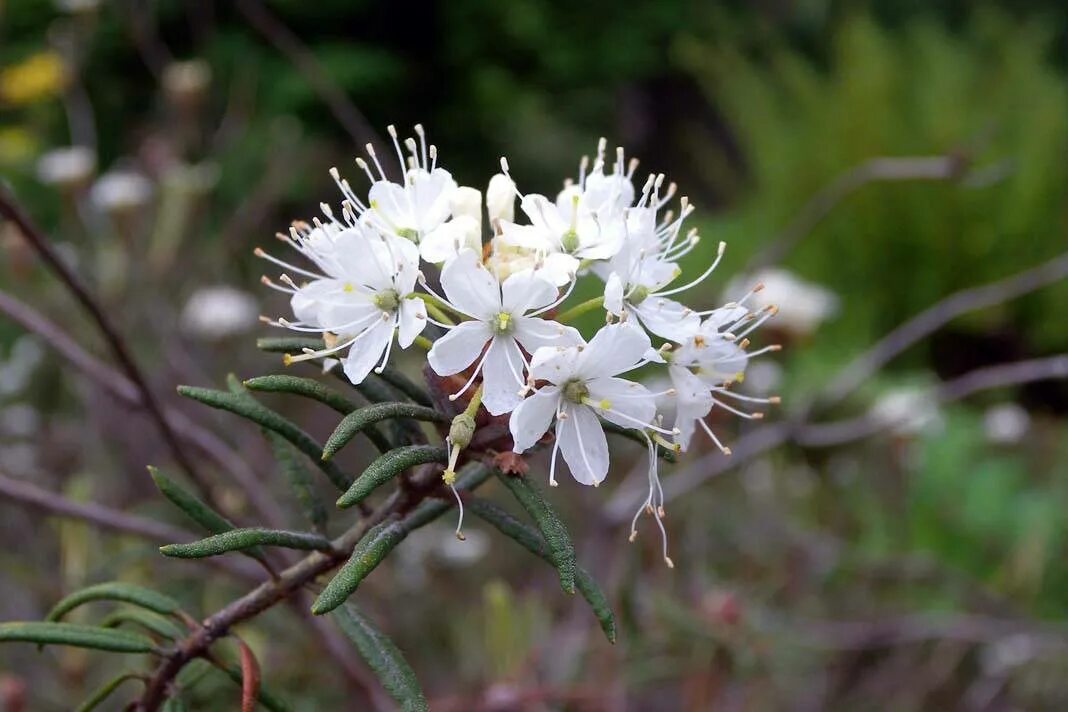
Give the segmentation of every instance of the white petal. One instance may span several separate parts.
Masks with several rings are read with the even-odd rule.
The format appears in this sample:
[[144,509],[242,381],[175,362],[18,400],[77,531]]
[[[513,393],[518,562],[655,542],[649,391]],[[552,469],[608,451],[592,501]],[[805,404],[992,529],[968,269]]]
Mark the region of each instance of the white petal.
[[701,326],[700,317],[691,309],[673,300],[660,297],[650,296],[639,304],[634,310],[645,327],[652,333],[674,341],[681,341],[698,332]]
[[[569,225],[555,205],[544,196],[537,194],[527,194],[522,199],[520,204],[523,211],[528,217],[535,228],[543,233],[544,237],[558,249],[560,238],[569,227]],[[567,215],[570,215],[570,202],[567,207]]]
[[393,327],[391,322],[384,319],[380,319],[360,336],[359,340],[354,343],[347,354],[342,360],[344,373],[353,384],[360,384],[372,369],[377,366],[393,334]]
[[616,316],[623,316],[623,305],[624,285],[619,275],[614,272],[607,278],[604,294],[604,308],[610,313]]
[[634,368],[642,359],[644,354],[651,346],[648,336],[640,329],[627,323],[603,326],[596,334],[581,354],[578,371],[586,379],[616,375]]
[[428,355],[428,362],[436,373],[441,376],[452,375],[464,370],[476,360],[493,334],[484,322],[476,321],[465,321],[450,329],[447,334],[436,340]]
[[584,343],[580,334],[574,327],[562,325],[555,321],[533,317],[516,317],[514,337],[528,353],[533,354],[540,348],[547,347],[567,347],[574,346]]
[[422,258],[428,262],[438,264],[452,259],[463,249],[479,249],[481,245],[480,240],[480,225],[472,218],[465,216],[455,218],[433,230],[421,239],[419,249]]
[[491,415],[500,415],[512,411],[524,399],[518,394],[524,383],[523,375],[524,363],[518,347],[513,338],[497,336],[492,340],[483,365],[483,404]]
[[513,452],[522,453],[537,443],[549,428],[556,413],[560,398],[559,389],[553,386],[547,386],[540,389],[525,399],[512,411],[509,421],[509,426],[513,441]]
[[481,262],[477,253],[472,250],[463,250],[457,257],[446,264],[442,271],[440,281],[447,297],[459,309],[476,318],[486,320],[492,320],[501,309],[501,301],[500,286],[496,279]]
[[600,484],[608,473],[609,457],[606,437],[602,427],[593,411],[585,406],[570,404],[566,411],[568,418],[558,421],[556,432],[562,454],[570,469],[572,476],[579,482],[586,485]]
[[310,282],[300,287],[291,299],[291,306],[297,319],[310,324],[318,324],[324,301],[330,301],[337,300],[338,295],[344,294],[343,282],[333,279],[318,279]]
[[562,385],[574,376],[578,368],[580,353],[577,347],[542,347],[535,350],[530,363],[530,373],[537,380],[547,380],[557,385]]
[[369,200],[375,215],[373,216],[375,224],[384,224],[395,230],[414,230],[418,229],[411,207],[411,203],[404,187],[388,181],[381,180],[373,183],[369,191]]
[[694,432],[696,420],[704,417],[710,412],[713,402],[708,386],[687,369],[677,366],[670,366],[669,372],[673,386],[676,390],[676,411],[675,426],[680,432],[676,436],[675,441],[681,445],[683,449],[687,448]]
[[420,298],[402,299],[399,308],[399,326],[398,343],[402,349],[408,348],[414,341],[416,336],[422,332],[426,325],[426,305]]
[[548,252],[558,250],[558,243],[550,239],[548,232],[542,228],[532,225],[522,225],[502,220],[499,224],[501,231],[501,240],[508,245]]
[[503,309],[515,316],[549,305],[558,297],[557,287],[544,277],[528,270],[511,275],[502,285],[502,301]]
[[535,272],[559,288],[572,280],[581,263],[576,257],[562,253],[553,253],[545,256],[535,268]]
[[[640,428],[642,424],[651,424],[656,414],[655,399],[645,386],[622,378],[611,377],[594,379],[586,382],[590,400],[597,405],[592,405],[600,416],[625,428]],[[604,409],[610,409],[624,415],[622,416],[608,412]]]

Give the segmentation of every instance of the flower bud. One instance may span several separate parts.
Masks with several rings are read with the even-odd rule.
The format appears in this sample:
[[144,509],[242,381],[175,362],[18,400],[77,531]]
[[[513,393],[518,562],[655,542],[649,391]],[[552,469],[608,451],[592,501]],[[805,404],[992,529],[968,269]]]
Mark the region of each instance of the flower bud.
[[95,156],[89,148],[82,146],[69,146],[48,151],[39,158],[36,166],[37,180],[46,185],[52,185],[63,190],[75,190],[87,185],[95,170],[96,164]]
[[512,221],[514,217],[514,206],[516,194],[516,188],[514,183],[506,174],[495,174],[489,182],[486,194],[486,206],[489,219],[492,225],[501,220]]
[[165,93],[169,100],[175,105],[182,108],[191,108],[199,105],[205,97],[211,82],[211,69],[207,62],[201,59],[193,59],[184,61],[175,61],[165,67],[161,81]]
[[464,216],[468,216],[481,223],[482,193],[473,187],[460,186],[453,191],[450,197],[450,206],[453,217]]

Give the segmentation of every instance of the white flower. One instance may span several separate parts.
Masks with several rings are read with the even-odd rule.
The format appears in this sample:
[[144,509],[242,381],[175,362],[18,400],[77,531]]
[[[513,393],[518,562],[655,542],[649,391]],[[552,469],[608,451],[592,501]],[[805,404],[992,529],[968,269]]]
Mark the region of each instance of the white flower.
[[90,190],[90,200],[99,209],[106,212],[122,212],[138,208],[146,204],[151,196],[152,186],[148,179],[138,172],[125,170],[113,170],[103,175],[95,182]]
[[480,261],[477,252],[466,250],[445,266],[441,274],[441,284],[451,308],[471,318],[452,327],[446,335],[437,340],[428,355],[428,361],[437,374],[444,376],[459,373],[477,361],[477,365],[469,381],[453,398],[466,390],[481,372],[483,380],[483,404],[491,414],[498,415],[512,411],[522,400],[527,362],[522,349],[532,354],[541,347],[575,345],[583,342],[577,330],[537,316],[559,303],[556,287],[529,271],[513,274],[501,284]]
[[[520,206],[531,224],[523,226],[507,220],[499,222],[503,241],[508,244],[533,250],[542,255],[560,254],[571,258],[565,261],[572,275],[579,268],[581,260],[604,260],[613,257],[623,246],[626,230],[624,223],[625,211],[633,202],[634,190],[630,179],[632,171],[624,172],[623,149],[619,149],[612,173],[604,174],[604,139],[598,144],[598,154],[590,174],[585,174],[586,159],[581,165],[578,184],[569,184],[558,194],[555,204],[543,195],[529,194],[521,197]],[[502,167],[507,175],[507,162],[502,158]]]
[[1002,445],[1012,445],[1020,442],[1026,434],[1031,424],[1031,418],[1027,410],[1014,403],[1004,403],[988,408],[983,415],[983,424],[986,437],[989,442]]
[[930,391],[914,386],[907,386],[891,389],[878,398],[869,411],[869,417],[898,435],[907,436],[919,435],[924,433],[941,431],[944,426],[944,420],[936,398]]
[[501,221],[514,221],[514,208],[516,197],[516,186],[510,177],[499,172],[491,178],[488,184],[486,192],[486,201],[487,215],[492,226]]
[[[825,321],[833,316],[839,308],[839,299],[834,293],[819,285],[801,279],[796,275],[781,268],[766,268],[751,276],[751,280],[763,284],[763,289],[754,299],[753,305],[755,309],[772,303],[778,306],[777,327],[796,336],[804,336],[812,333]],[[728,291],[737,291],[739,280],[735,279],[728,286]]]
[[640,384],[617,377],[641,365],[651,345],[645,333],[629,324],[603,326],[588,344],[564,348],[545,347],[537,350],[531,362],[531,378],[550,382],[525,399],[511,414],[510,426],[515,452],[521,454],[536,444],[556,420],[555,441],[550,464],[550,484],[556,486],[555,472],[557,453],[561,452],[574,478],[582,484],[597,485],[606,477],[609,465],[607,441],[598,416],[627,428],[654,429],[655,397]]
[[459,187],[454,190],[450,199],[450,207],[453,218],[427,234],[420,242],[420,253],[424,260],[437,264],[446,262],[452,259],[464,249],[481,251],[482,243],[481,207],[482,203],[481,192],[469,187]]
[[286,356],[286,363],[318,358],[349,349],[341,361],[344,372],[351,382],[360,384],[373,368],[381,372],[388,359],[394,334],[398,332],[401,349],[410,346],[426,325],[426,309],[423,300],[412,296],[418,276],[418,250],[413,242],[390,235],[380,235],[368,226],[358,224],[335,231],[319,224],[316,230],[292,230],[291,244],[316,265],[324,274],[318,274],[290,265],[257,250],[257,254],[312,280],[299,287],[286,274],[281,278],[290,290],[268,282],[272,287],[290,293],[292,308],[299,321],[291,322],[281,319],[269,323],[298,331],[319,332],[336,335],[336,340],[329,337],[327,348],[319,351],[307,350],[301,357]]
[[70,146],[54,149],[45,153],[38,159],[36,170],[38,178],[42,184],[64,187],[77,187],[86,183],[92,176],[96,166],[96,158],[94,154],[89,148],[82,146]]
[[189,333],[210,340],[220,339],[246,331],[256,323],[258,311],[256,300],[248,293],[226,286],[213,286],[199,289],[190,297],[182,311],[180,321],[182,328]]
[[[751,353],[744,351],[749,341],[743,337],[756,328],[774,313],[767,309],[759,316],[738,305],[731,305],[713,311],[701,325],[697,333],[686,339],[677,349],[668,353],[669,375],[676,393],[676,441],[684,451],[688,446],[696,427],[700,425],[717,447],[727,455],[731,451],[722,444],[704,420],[714,406],[746,419],[760,419],[763,413],[749,413],[723,401],[727,399],[761,404],[778,403],[779,397],[761,398],[739,394],[729,389],[734,383],[742,381],[749,359],[780,347],[773,345]],[[748,322],[747,328],[738,336],[731,329]]]

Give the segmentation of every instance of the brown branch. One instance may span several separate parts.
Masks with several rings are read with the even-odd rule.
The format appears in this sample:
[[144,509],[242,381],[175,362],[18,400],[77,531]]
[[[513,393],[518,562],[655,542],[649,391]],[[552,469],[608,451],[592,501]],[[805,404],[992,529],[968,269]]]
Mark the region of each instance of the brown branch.
[[283,571],[276,577],[230,603],[203,621],[202,626],[178,643],[177,647],[165,658],[151,678],[142,697],[135,708],[140,712],[154,712],[162,702],[174,676],[191,660],[204,655],[215,641],[226,635],[233,626],[254,616],[295,595],[306,585],[345,562],[358,542],[371,527],[387,519],[401,516],[422,501],[440,482],[440,468],[431,465],[418,468],[409,486],[398,488],[376,509],[332,542],[334,548],[329,552],[316,552]]
[[207,480],[202,477],[184,451],[178,438],[165,417],[160,404],[133,358],[125,342],[99,304],[78,277],[65,263],[44,235],[13,200],[6,188],[0,188],[0,214],[15,224],[24,237],[88,315],[100,332],[119,365],[120,369],[139,391],[142,403],[171,451],[175,461],[206,496],[210,491]]
[[383,145],[363,114],[329,75],[311,50],[259,0],[236,0],[235,5],[252,26],[293,63],[321,98],[339,123],[356,143],[361,145],[371,143],[378,149]]
[[969,165],[969,160],[963,155],[945,155],[940,156],[886,157],[871,158],[845,171],[808,200],[797,215],[764,249],[757,253],[747,266],[746,271],[751,271],[780,262],[795,245],[833,211],[840,202],[859,189],[873,182],[928,181],[947,181],[962,178]]
[[993,306],[1068,278],[1068,253],[1063,253],[1052,260],[992,283],[959,291],[939,301],[892,331],[838,373],[824,389],[818,400],[819,405],[826,407],[838,403],[886,363],[912,345],[962,314]]
[[[943,404],[959,400],[981,391],[1050,379],[1068,378],[1068,354],[1015,362],[977,369],[957,378],[933,387],[931,397],[933,402]],[[907,421],[908,414],[897,420],[868,414],[835,422],[803,425],[793,433],[792,439],[800,445],[807,447],[830,447],[858,440],[888,429]]]
[[[0,497],[19,503],[47,514],[81,520],[102,528],[151,540],[155,542],[166,543],[189,541],[198,538],[195,534],[167,524],[124,513],[99,504],[76,502],[61,495],[0,473]],[[263,580],[259,569],[240,560],[214,557],[208,562],[239,577],[255,581]]]
[[[37,335],[76,368],[116,398],[134,407],[143,408],[144,404],[141,393],[131,381],[87,352],[59,326],[28,305],[0,290],[0,310],[28,331]],[[167,422],[182,438],[212,459],[232,476],[258,514],[273,527],[283,528],[287,520],[285,512],[262,488],[259,477],[236,451],[212,431],[199,425],[175,408],[166,408],[164,412]]]

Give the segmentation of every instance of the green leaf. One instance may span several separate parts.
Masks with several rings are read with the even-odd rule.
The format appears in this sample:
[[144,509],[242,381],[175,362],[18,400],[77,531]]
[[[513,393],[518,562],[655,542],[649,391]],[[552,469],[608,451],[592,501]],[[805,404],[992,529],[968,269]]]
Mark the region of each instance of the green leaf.
[[290,531],[253,528],[242,528],[229,531],[187,544],[173,544],[160,547],[160,552],[165,556],[177,558],[201,558],[219,555],[227,552],[244,550],[256,546],[275,546],[303,550],[328,550],[331,545],[329,540],[318,534]]
[[[149,466],[148,470],[155,484],[163,496],[182,511],[194,522],[212,534],[218,534],[235,529],[235,525],[230,521],[176,482],[157,468]],[[263,560],[263,552],[259,548],[243,552],[258,560]]]
[[228,411],[252,421],[267,429],[277,433],[286,439],[315,462],[337,488],[343,491],[351,484],[351,479],[331,462],[321,460],[322,446],[312,437],[293,423],[257,401],[246,392],[238,394],[224,391],[186,386],[179,386],[177,390],[180,394],[215,408]]
[[86,587],[67,596],[55,605],[46,617],[46,621],[56,621],[75,608],[88,602],[102,600],[122,601],[162,614],[170,614],[178,610],[179,606],[177,601],[159,592],[137,585],[120,582],[107,582]]
[[176,697],[170,697],[165,700],[160,708],[161,712],[186,712],[188,708],[184,701],[175,696]]
[[355,547],[349,559],[322,591],[311,608],[314,615],[322,615],[336,609],[354,592],[360,583],[407,535],[408,531],[400,521],[394,520],[381,523],[368,531]]
[[40,645],[55,644],[117,652],[138,653],[154,652],[154,644],[149,638],[132,632],[78,624],[47,622],[9,622],[0,624],[0,642],[32,642]]
[[[466,501],[467,509],[496,528],[500,532],[518,543],[532,553],[553,565],[553,553],[543,537],[534,529],[514,518],[511,514],[492,503],[484,500],[471,498]],[[581,567],[576,567],[575,578],[576,588],[590,605],[608,640],[614,644],[617,639],[617,633],[614,615],[604,594],[592,576]]]
[[346,415],[357,409],[357,405],[343,396],[328,388],[319,381],[309,378],[280,374],[276,374],[248,379],[242,384],[252,391],[269,392],[279,392],[299,395],[319,401],[341,414]]
[[575,575],[576,565],[574,548],[564,524],[539,489],[529,478],[519,475],[510,475],[497,471],[498,477],[515,497],[535,523],[552,551],[552,562],[558,570],[561,587],[566,593],[573,594],[575,590]]
[[325,348],[325,342],[320,338],[296,337],[270,337],[258,339],[256,343],[258,349],[271,353],[301,353],[305,348],[318,351]]
[[377,403],[352,412],[343,419],[325,444],[322,454],[322,459],[330,459],[353,438],[370,425],[388,419],[402,419],[441,423],[449,423],[450,417],[434,409],[412,404],[391,402],[389,403]]
[[280,436],[264,429],[263,433],[270,443],[274,457],[294,494],[306,518],[317,531],[325,530],[328,517],[328,510],[316,491],[309,475],[299,455],[289,443]]
[[183,636],[183,630],[169,619],[150,612],[138,609],[120,609],[109,614],[100,621],[99,626],[107,628],[116,628],[125,623],[133,624],[141,627],[164,638],[177,639]]
[[421,464],[447,462],[448,453],[445,445],[413,445],[394,449],[382,455],[371,463],[352,485],[337,501],[337,506],[343,508],[349,507],[362,501],[376,488],[410,467]]
[[95,709],[103,702],[119,687],[128,680],[137,679],[141,679],[141,675],[137,673],[127,672],[114,677],[96,690],[77,708],[76,712],[90,712]]
[[429,707],[414,672],[392,640],[377,629],[350,603],[333,610],[331,614],[343,632],[352,642],[361,656],[375,673],[383,686],[404,712],[425,712]]
[[387,366],[379,375],[384,381],[416,403],[431,408],[433,404],[427,392],[397,369],[391,366]]
[[[645,438],[637,431],[631,428],[625,428],[609,421],[601,419],[601,423],[605,431],[611,433],[621,436],[644,447],[648,447]],[[657,443],[657,455],[666,462],[674,464],[678,462],[678,458],[677,453],[668,449]]]

